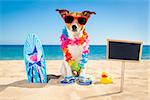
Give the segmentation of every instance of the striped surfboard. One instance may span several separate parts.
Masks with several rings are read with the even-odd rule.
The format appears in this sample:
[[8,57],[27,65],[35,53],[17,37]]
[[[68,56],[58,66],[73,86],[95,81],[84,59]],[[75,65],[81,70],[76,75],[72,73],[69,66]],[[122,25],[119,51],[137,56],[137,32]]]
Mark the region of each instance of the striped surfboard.
[[46,63],[44,57],[44,53],[43,48],[41,42],[36,34],[28,34],[28,35],[25,42],[24,47],[24,58],[26,69],[27,76],[29,84],[30,83],[47,83],[46,67]]

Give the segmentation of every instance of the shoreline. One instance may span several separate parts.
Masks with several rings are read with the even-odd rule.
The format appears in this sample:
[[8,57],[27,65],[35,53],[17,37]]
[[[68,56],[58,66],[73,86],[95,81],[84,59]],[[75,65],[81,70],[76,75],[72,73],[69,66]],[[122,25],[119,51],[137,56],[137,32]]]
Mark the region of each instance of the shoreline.
[[[109,60],[105,59],[101,59],[97,60],[98,59],[94,59],[90,60],[87,61],[122,61],[124,60],[110,60],[108,59]],[[123,61],[131,62],[139,62],[146,61],[150,61],[150,59],[146,59],[142,60],[142,59],[139,61],[132,61],[126,60]],[[1,60],[0,58],[0,62],[3,61],[24,61],[24,59],[18,59],[20,60],[13,59],[15,60],[11,59],[13,60],[8,59],[10,60]],[[64,61],[60,59],[61,60],[48,60],[50,59],[46,60],[47,61]]]

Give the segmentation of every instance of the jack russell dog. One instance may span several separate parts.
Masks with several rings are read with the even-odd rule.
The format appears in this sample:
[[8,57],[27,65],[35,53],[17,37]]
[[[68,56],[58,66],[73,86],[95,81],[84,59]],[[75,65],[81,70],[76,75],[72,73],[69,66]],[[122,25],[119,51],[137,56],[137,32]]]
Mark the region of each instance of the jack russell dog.
[[60,38],[62,51],[63,51],[64,59],[63,63],[62,64],[61,70],[60,70],[62,75],[65,76],[69,77],[73,76],[77,77],[81,76],[84,77],[86,76],[85,73],[86,64],[88,60],[89,46],[89,42],[88,35],[85,30],[84,26],[85,26],[88,20],[92,14],[97,14],[94,12],[89,11],[77,12],[73,12],[63,9],[56,9],[56,11],[58,11],[64,21],[66,26],[63,30],[62,34]]

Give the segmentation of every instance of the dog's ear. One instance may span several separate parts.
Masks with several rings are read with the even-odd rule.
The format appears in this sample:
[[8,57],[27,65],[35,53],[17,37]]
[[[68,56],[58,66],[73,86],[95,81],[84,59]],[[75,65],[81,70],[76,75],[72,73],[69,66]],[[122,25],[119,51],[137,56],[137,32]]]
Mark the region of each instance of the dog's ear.
[[83,10],[82,14],[87,17],[89,18],[92,14],[97,14],[95,12],[87,11],[88,10],[84,11]]
[[63,18],[63,15],[69,14],[69,11],[65,9],[56,9],[56,11],[58,11]]

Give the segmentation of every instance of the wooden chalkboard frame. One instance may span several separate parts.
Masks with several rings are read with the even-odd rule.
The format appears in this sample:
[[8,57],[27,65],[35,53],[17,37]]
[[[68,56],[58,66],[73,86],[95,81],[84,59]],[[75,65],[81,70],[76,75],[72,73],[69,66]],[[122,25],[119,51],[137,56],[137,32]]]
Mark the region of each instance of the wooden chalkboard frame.
[[[106,55],[106,59],[109,60],[113,60],[124,61],[128,61],[137,62],[141,61],[142,52],[143,42],[141,41],[136,41],[122,40],[108,39],[107,38],[107,42]],[[140,47],[139,56],[138,60],[130,60],[116,59],[110,59],[109,56],[109,42],[116,42],[129,43],[140,44]]]
[[[124,80],[125,64],[126,61],[139,62],[141,61],[141,57],[142,53],[143,42],[139,41],[135,41],[121,40],[107,39],[107,48],[106,51],[107,49],[106,54],[107,59],[106,57],[107,60],[120,61],[122,62],[121,72],[121,76],[120,87],[120,91],[117,93],[119,93],[123,92]],[[117,59],[110,59],[109,56],[109,44],[110,40],[112,42],[117,42],[128,43],[132,43],[137,44],[135,43],[140,44],[140,47],[139,56],[138,60],[131,60]]]

